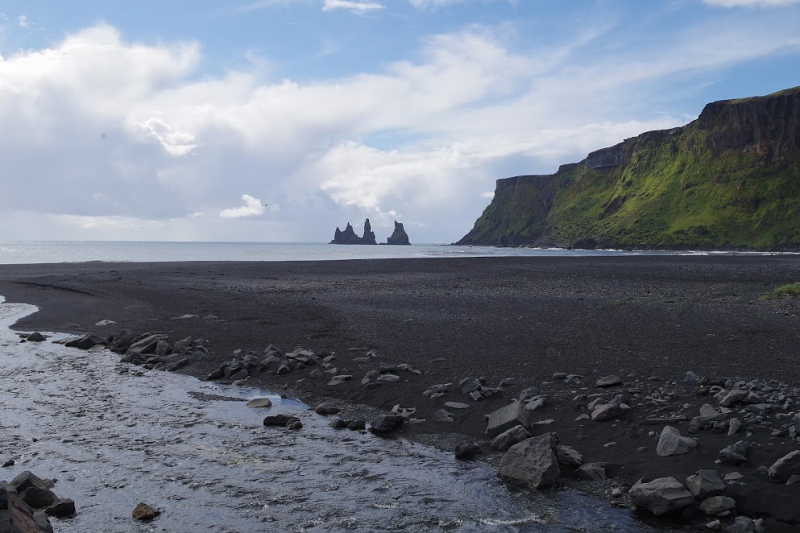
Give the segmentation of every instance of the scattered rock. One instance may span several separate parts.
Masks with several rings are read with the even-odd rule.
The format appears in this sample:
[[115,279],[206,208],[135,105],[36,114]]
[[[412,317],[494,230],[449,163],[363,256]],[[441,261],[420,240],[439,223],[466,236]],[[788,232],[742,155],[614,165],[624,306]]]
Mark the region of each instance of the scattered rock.
[[45,509],[45,513],[50,516],[61,518],[71,517],[76,515],[76,509],[74,501],[70,499],[58,499]]
[[530,433],[521,425],[518,425],[502,433],[493,439],[490,444],[491,448],[501,451],[506,451],[512,446],[531,437]]
[[733,498],[722,496],[714,496],[704,499],[699,507],[701,511],[708,516],[716,516],[723,512],[735,509],[736,503]]
[[388,433],[400,429],[405,422],[405,418],[399,415],[385,414],[381,414],[372,418],[370,422],[371,430],[376,433]]
[[455,449],[455,455],[456,459],[465,460],[469,460],[474,458],[478,455],[483,453],[480,445],[476,443],[463,443],[457,445]]
[[300,420],[296,417],[284,414],[278,414],[276,415],[271,415],[264,418],[263,423],[264,426],[286,426],[290,423]]
[[721,494],[725,488],[725,485],[715,470],[699,470],[696,474],[689,476],[686,480],[686,487],[696,500],[701,500],[712,496],[716,496]]
[[620,405],[612,404],[604,404],[597,407],[592,411],[591,418],[594,421],[606,421],[621,417],[623,415],[627,412],[627,409]]
[[769,480],[774,483],[784,483],[794,475],[800,475],[800,450],[795,450],[782,457],[771,466],[769,467],[768,472]]
[[46,340],[46,337],[39,332],[38,331],[32,333],[26,337],[26,340],[30,342],[42,342]]
[[322,415],[333,415],[337,414],[342,410],[331,402],[326,401],[318,405],[315,409],[315,413]]
[[747,462],[747,455],[748,445],[743,441],[738,441],[738,442],[725,448],[719,452],[719,455],[721,462],[736,466]]
[[559,464],[566,466],[581,466],[583,462],[583,457],[581,453],[569,446],[559,444],[556,447],[556,452]]
[[511,447],[501,460],[498,476],[511,483],[516,483],[535,488],[547,488],[553,486],[558,480],[561,475],[555,448],[558,443],[558,437],[553,433],[546,434],[528,439]]
[[643,508],[658,516],[682,509],[694,502],[694,497],[682,484],[672,477],[664,477],[648,482],[637,481],[628,493],[634,506]]
[[445,423],[453,422],[455,419],[453,415],[444,409],[439,409],[432,415],[431,420],[435,422],[447,422]]
[[601,378],[597,380],[596,385],[599,388],[609,388],[623,384],[621,378],[615,375],[610,375]]
[[694,439],[681,436],[680,432],[677,428],[670,426],[665,426],[662,431],[657,446],[656,451],[657,455],[663,457],[684,454],[695,448],[698,444]]
[[444,404],[446,408],[457,410],[469,409],[471,405],[467,404],[458,402],[447,402]]
[[606,479],[606,472],[604,466],[599,463],[588,463],[581,466],[576,470],[577,478],[592,481],[602,481]]
[[132,513],[132,517],[137,520],[142,521],[148,521],[152,520],[160,514],[160,511],[157,510],[150,506],[145,503],[141,502],[134,509]]

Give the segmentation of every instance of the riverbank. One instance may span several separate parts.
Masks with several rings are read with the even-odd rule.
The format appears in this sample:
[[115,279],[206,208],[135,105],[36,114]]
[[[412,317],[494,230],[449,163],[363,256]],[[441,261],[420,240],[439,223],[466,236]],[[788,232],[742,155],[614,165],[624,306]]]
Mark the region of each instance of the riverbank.
[[[310,402],[327,398],[388,411],[395,405],[416,409],[413,416],[426,422],[406,425],[401,434],[450,448],[462,440],[479,441],[488,453],[485,415],[505,406],[533,385],[548,399],[536,416],[542,431],[556,431],[562,442],[581,451],[585,462],[609,463],[605,470],[622,484],[669,475],[681,480],[700,469],[717,468],[722,475],[736,471],[746,476],[749,495],[759,493],[781,508],[781,498],[797,498],[797,486],[774,485],[756,471],[799,447],[788,435],[773,435],[768,426],[734,435],[703,430],[689,436],[697,438],[697,448],[683,455],[660,457],[654,452],[666,418],[687,437],[689,424],[703,404],[719,404],[711,395],[714,384],[726,388],[726,380],[752,382],[752,386],[778,388],[784,381],[788,397],[800,381],[796,347],[800,344],[797,300],[765,300],[761,296],[779,285],[800,280],[800,260],[793,256],[625,256],[353,261],[286,263],[96,263],[0,267],[0,292],[9,300],[36,304],[42,310],[16,324],[23,331],[48,330],[113,335],[125,327],[135,332],[162,331],[175,340],[187,337],[207,339],[208,357],[180,370],[204,378],[240,349],[261,354],[270,343],[287,352],[298,346],[319,353],[335,353],[336,374],[354,377],[337,385],[310,377],[311,367],[280,375],[271,370],[251,375],[249,383],[298,395]],[[609,422],[577,420],[601,392],[609,402],[618,392],[633,408]],[[721,449],[740,440],[756,443],[745,466],[714,465]],[[366,388],[361,379],[384,363],[401,379]],[[458,385],[465,379],[481,379],[488,396],[477,402]],[[619,375],[621,385],[598,390],[598,378]],[[683,382],[688,371],[710,378],[706,385]],[[443,407],[451,413],[453,422],[434,422],[434,414]],[[450,384],[441,397],[423,396],[432,386]],[[445,408],[447,402],[466,404],[465,409]]]

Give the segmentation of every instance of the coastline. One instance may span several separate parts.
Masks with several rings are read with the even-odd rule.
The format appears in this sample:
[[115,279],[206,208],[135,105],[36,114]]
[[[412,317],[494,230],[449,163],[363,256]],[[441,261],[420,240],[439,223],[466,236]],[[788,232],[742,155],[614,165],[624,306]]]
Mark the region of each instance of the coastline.
[[[795,358],[800,339],[800,305],[794,300],[763,300],[761,296],[779,285],[800,280],[800,258],[789,256],[656,256],[429,259],[398,259],[285,263],[100,263],[0,266],[0,293],[10,302],[35,303],[41,310],[15,325],[21,331],[48,330],[111,335],[126,327],[136,332],[163,331],[175,340],[188,336],[210,340],[208,360],[181,370],[203,378],[238,349],[260,353],[271,343],[288,352],[297,346],[317,351],[336,352],[338,368],[353,375],[354,380],[332,387],[299,371],[281,377],[270,371],[253,377],[252,384],[297,395],[306,402],[326,398],[387,411],[397,404],[415,408],[425,423],[407,426],[401,434],[447,448],[462,440],[486,441],[484,415],[506,405],[525,388],[537,385],[550,399],[541,416],[555,421],[542,430],[558,432],[562,442],[578,449],[588,461],[611,462],[613,475],[621,484],[668,474],[682,479],[701,468],[712,468],[718,450],[736,441],[726,435],[698,432],[698,452],[674,457],[655,457],[655,443],[663,425],[642,425],[651,410],[642,399],[632,412],[615,421],[574,423],[581,402],[573,402],[575,395],[596,393],[595,380],[611,373],[622,377],[624,390],[640,390],[642,396],[660,388],[677,392],[668,406],[691,417],[701,404],[716,402],[696,394],[697,384],[682,384],[687,371],[716,380],[727,378],[777,380],[798,386],[800,374]],[[509,377],[515,381],[493,397],[474,403],[454,387],[444,397],[433,399],[421,395],[429,386],[481,377],[493,388]],[[422,374],[401,374],[402,381],[365,391],[360,378],[379,363],[409,365]],[[752,439],[765,442],[743,474],[765,465],[798,446],[757,434]],[[454,423],[432,423],[431,416],[446,402],[467,402],[471,407],[455,413]],[[551,379],[558,372],[583,376],[579,384]],[[770,495],[775,488],[753,476],[751,486]],[[379,358],[362,362],[364,351],[349,351],[357,347],[377,350]],[[102,320],[113,320],[117,324],[94,326]],[[676,425],[685,435],[688,421]],[[796,486],[785,488],[796,498]]]

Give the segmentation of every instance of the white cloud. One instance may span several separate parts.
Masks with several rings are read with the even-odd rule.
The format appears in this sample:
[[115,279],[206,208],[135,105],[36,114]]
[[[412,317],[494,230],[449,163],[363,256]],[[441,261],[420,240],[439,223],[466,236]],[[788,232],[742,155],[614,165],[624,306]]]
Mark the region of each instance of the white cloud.
[[17,18],[18,27],[26,29],[30,27],[30,23],[25,15],[22,15]]
[[367,1],[345,0],[324,0],[323,11],[330,11],[338,9],[348,10],[355,13],[362,14],[371,11],[379,10],[385,8],[382,4],[375,2]]
[[734,7],[777,7],[790,5],[800,3],[800,0],[703,0],[703,3],[710,6],[731,8]]
[[[508,28],[469,27],[458,32],[430,37],[408,54],[417,59],[393,62],[376,71],[303,83],[290,80],[266,81],[256,65],[217,76],[197,76],[203,59],[199,43],[147,44],[126,42],[116,29],[102,24],[70,35],[50,48],[18,52],[0,61],[0,123],[15,125],[0,132],[0,187],[0,238],[82,238],[276,240],[323,241],[341,221],[374,215],[377,228],[396,217],[421,231],[417,242],[452,242],[468,231],[484,206],[495,180],[508,175],[555,170],[558,164],[580,160],[590,151],[650,129],[671,127],[686,122],[685,117],[632,112],[634,102],[645,102],[655,93],[647,87],[688,73],[705,72],[800,47],[791,17],[774,27],[750,21],[740,27],[704,26],[669,37],[669,47],[658,41],[651,49],[626,45],[623,52],[586,54],[601,33],[591,30],[545,48],[514,51]],[[269,207],[253,196],[243,195],[241,206],[230,208],[230,191],[258,191]]]
[[488,199],[493,199],[495,195],[495,192],[493,191],[489,191],[487,192],[481,193],[480,197]]
[[241,196],[242,204],[240,207],[224,209],[220,212],[219,216],[222,218],[242,218],[262,215],[265,211],[265,207],[259,199],[246,194]]

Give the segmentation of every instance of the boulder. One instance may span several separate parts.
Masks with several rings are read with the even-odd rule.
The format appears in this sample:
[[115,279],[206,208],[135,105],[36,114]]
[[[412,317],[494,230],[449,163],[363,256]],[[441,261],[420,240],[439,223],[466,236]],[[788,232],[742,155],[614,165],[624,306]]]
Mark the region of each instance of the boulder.
[[145,355],[155,351],[159,341],[167,340],[169,337],[165,334],[150,334],[130,345],[130,346],[126,352],[127,355],[134,353]]
[[581,453],[569,446],[559,444],[556,447],[556,452],[559,464],[566,466],[581,466],[583,462],[583,457]]
[[716,516],[723,512],[735,509],[736,503],[733,498],[722,496],[712,496],[702,501],[700,505],[700,510],[708,516]]
[[385,414],[381,414],[372,418],[370,422],[371,430],[375,433],[388,433],[400,429],[403,425],[405,421],[405,418],[399,415]]
[[677,428],[670,426],[665,426],[660,435],[656,450],[657,455],[663,457],[688,453],[697,446],[697,442],[691,438],[681,436],[680,432]]
[[769,480],[774,483],[784,483],[794,475],[800,475],[800,450],[795,450],[782,457],[771,466],[769,467],[768,472]]
[[498,476],[509,482],[539,489],[554,486],[561,474],[555,449],[559,438],[553,433],[547,433],[540,436],[530,438],[511,447],[501,460]]
[[266,417],[263,421],[263,426],[286,426],[294,422],[300,420],[296,417],[284,414],[278,414],[276,415],[271,415]]
[[501,451],[506,451],[512,446],[531,437],[530,433],[521,425],[516,426],[507,430],[496,437],[490,443],[491,448]]
[[618,418],[625,414],[628,410],[624,407],[616,404],[604,404],[596,407],[591,414],[591,419],[594,421],[606,421]]
[[248,401],[246,405],[249,407],[258,408],[262,408],[271,407],[272,405],[271,399],[267,397],[257,397]]
[[431,417],[432,421],[437,422],[447,422],[445,423],[453,422],[455,419],[453,415],[444,409],[439,409]]
[[685,484],[687,489],[694,496],[696,500],[701,500],[708,497],[720,495],[726,487],[715,470],[700,470],[695,474],[688,477]]
[[615,375],[610,375],[601,378],[597,380],[596,385],[599,388],[607,388],[617,386],[622,384],[621,378]]
[[45,509],[45,513],[50,516],[61,518],[71,517],[76,515],[76,509],[74,501],[70,499],[58,499]]
[[726,528],[725,531],[727,533],[756,533],[756,528],[754,522],[751,518],[744,516],[740,516],[735,519],[734,523]]
[[483,453],[480,445],[476,443],[461,443],[456,446],[455,451],[455,458],[462,460],[469,460],[474,458],[478,455]]
[[739,389],[735,389],[727,392],[723,391],[720,396],[719,403],[720,407],[730,407],[735,404],[740,402],[745,399],[748,395],[748,391]]
[[315,409],[315,413],[322,415],[333,415],[337,414],[342,410],[331,402],[326,401],[318,405]]
[[46,337],[39,332],[38,331],[32,333],[26,337],[26,340],[30,342],[42,342],[46,340]]
[[678,481],[671,477],[664,477],[648,482],[637,481],[630,490],[629,494],[632,504],[647,510],[658,516],[672,512],[693,504],[694,498],[690,492]]
[[53,485],[52,481],[40,478],[31,472],[26,470],[14,477],[10,484],[18,494],[20,494],[29,487],[35,487],[46,490],[51,488]]
[[606,479],[606,474],[605,469],[600,463],[588,463],[579,467],[576,471],[576,476],[580,479],[591,481],[602,481]]
[[516,401],[487,415],[487,425],[485,433],[492,437],[495,437],[504,432],[526,421],[527,416],[524,410],[524,406],[519,402]]
[[32,485],[19,493],[22,500],[33,508],[38,509],[47,507],[55,503],[58,498],[50,489],[43,489]]
[[124,352],[131,346],[132,342],[137,336],[134,332],[128,329],[124,329],[119,333],[113,337],[109,345],[109,350],[119,353]]
[[5,483],[0,483],[0,531],[12,533],[52,533],[53,529],[46,517],[35,514],[29,505],[24,502],[14,490],[13,486]]
[[728,446],[719,452],[719,456],[722,463],[728,464],[736,466],[747,462],[747,457],[748,445],[743,441],[737,441],[735,444]]
[[87,333],[81,337],[71,339],[64,343],[64,346],[87,350],[99,345],[107,345],[107,340],[91,333]]

